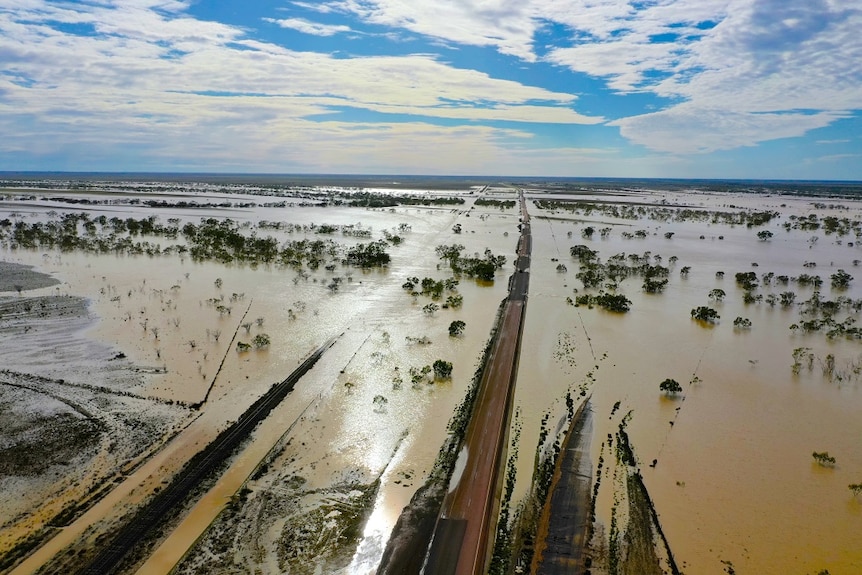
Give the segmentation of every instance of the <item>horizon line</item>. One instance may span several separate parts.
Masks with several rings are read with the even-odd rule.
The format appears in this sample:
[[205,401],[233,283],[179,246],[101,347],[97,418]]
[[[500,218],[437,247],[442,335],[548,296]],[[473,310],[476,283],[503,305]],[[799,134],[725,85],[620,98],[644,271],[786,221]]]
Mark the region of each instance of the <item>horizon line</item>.
[[179,177],[185,178],[202,176],[210,178],[223,177],[237,178],[241,177],[292,178],[332,178],[336,179],[359,178],[381,179],[386,178],[416,178],[458,180],[533,180],[552,181],[556,180],[575,181],[633,181],[718,182],[743,183],[801,183],[814,184],[818,183],[862,185],[862,180],[820,179],[745,178],[673,177],[599,176],[550,176],[524,175],[454,174],[450,175],[411,173],[346,173],[298,172],[219,172],[193,171],[76,171],[54,170],[0,170],[0,179],[7,179],[12,176],[25,177],[81,177],[128,176],[141,177],[146,176]]

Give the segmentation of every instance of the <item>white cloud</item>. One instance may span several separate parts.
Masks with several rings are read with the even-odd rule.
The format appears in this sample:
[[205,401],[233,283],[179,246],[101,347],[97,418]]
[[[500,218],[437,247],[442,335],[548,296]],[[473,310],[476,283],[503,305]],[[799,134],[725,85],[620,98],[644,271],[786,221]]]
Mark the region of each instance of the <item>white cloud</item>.
[[[0,44],[9,72],[32,83],[31,88],[23,89],[6,80],[9,100],[21,109],[49,113],[54,105],[76,110],[106,107],[133,100],[144,106],[164,106],[164,92],[219,93],[239,92],[282,97],[292,106],[291,97],[343,99],[339,104],[382,111],[399,111],[440,117],[464,117],[470,110],[492,109],[479,112],[487,119],[526,121],[555,121],[593,123],[601,119],[583,117],[572,111],[576,96],[491,77],[482,72],[449,66],[428,55],[337,58],[327,54],[293,51],[276,45],[246,39],[241,30],[220,24],[201,22],[184,17],[168,18],[153,11],[138,12],[82,6],[77,11],[23,11],[15,17],[0,17]],[[48,24],[61,18],[65,22],[89,23],[99,30],[111,30],[109,35],[83,36],[61,32]],[[136,17],[147,26],[135,25]]]
[[[404,116],[461,120],[587,124],[603,121],[574,111],[575,95],[493,78],[480,71],[456,68],[428,55],[338,58],[327,54],[297,51],[249,38],[243,29],[189,18],[181,11],[184,5],[140,2],[130,8],[87,4],[57,6],[33,0],[26,6],[0,8],[0,45],[5,73],[0,75],[0,134],[0,155],[28,150],[37,155],[63,154],[85,161],[104,160],[121,149],[135,149],[142,159],[186,169],[229,165],[235,170],[285,171],[287,161],[296,170],[356,169],[386,160],[391,171],[421,170],[419,160],[424,150],[426,164],[443,165],[444,157],[467,170],[472,161],[485,166],[503,155],[504,143],[529,137],[529,132],[475,126],[436,127],[420,122],[400,123],[395,120],[361,124],[345,122],[334,110],[343,107]],[[56,22],[92,26],[96,35],[70,34],[55,26]],[[440,157],[428,160],[437,148]],[[399,168],[396,158],[409,163]]]
[[[8,0],[0,9],[0,133],[15,135],[0,140],[0,150],[60,147],[78,137],[94,147],[100,140],[158,144],[190,133],[233,134],[232,139],[200,139],[201,150],[224,144],[236,158],[238,134],[253,134],[289,145],[268,130],[273,126],[312,138],[336,137],[341,143],[367,142],[358,135],[372,133],[379,139],[399,132],[394,115],[380,135],[375,124],[337,124],[338,107],[411,117],[527,123],[596,124],[604,118],[577,113],[575,94],[494,78],[479,70],[457,68],[432,55],[342,57],[294,50],[253,38],[241,27],[191,18],[187,13],[188,2],[165,0],[105,0],[83,3],[56,3],[45,0]],[[862,90],[862,7],[842,0],[665,0],[633,5],[617,0],[339,0],[319,3],[296,1],[291,6],[319,13],[336,13],[386,28],[392,36],[421,34],[445,46],[486,46],[529,63],[539,59],[604,80],[609,88],[621,93],[648,92],[669,99],[664,110],[615,120],[614,124],[628,140],[661,153],[685,154],[750,146],[766,140],[799,136],[847,116],[847,110],[859,110]],[[480,131],[478,125],[467,140],[500,156],[504,139],[509,144],[528,135],[527,131]],[[311,34],[323,35],[357,31],[360,26],[332,26],[294,17],[269,22]],[[452,148],[453,127],[433,131],[416,121],[408,124]],[[55,23],[92,26],[95,36],[67,33]],[[553,45],[537,50],[538,39],[547,44],[551,30],[562,32]],[[309,120],[329,114],[335,124]],[[338,125],[335,133],[323,128]]]
[[331,13],[335,10],[333,8],[325,3],[321,2],[311,2],[295,1],[290,3],[297,7],[307,10],[324,14]]
[[[548,24],[564,28],[569,36],[557,38],[543,58],[547,61],[606,81],[609,88],[620,93],[648,92],[690,105],[673,116],[677,121],[690,116],[686,110],[701,109],[708,111],[694,126],[681,121],[673,122],[677,142],[690,141],[689,151],[716,148],[695,144],[700,135],[695,128],[705,126],[730,148],[781,137],[785,130],[753,132],[759,126],[765,129],[785,122],[787,117],[770,122],[745,114],[784,113],[805,110],[823,111],[819,119],[842,117],[842,112],[860,109],[862,82],[862,36],[862,5],[840,0],[663,0],[635,5],[617,0],[487,0],[479,3],[456,0],[337,0],[325,3],[327,9],[356,15],[366,22],[408,30],[450,42],[491,47],[530,63],[538,58],[534,40]],[[649,134],[638,132],[643,120],[632,119],[623,134],[637,142],[649,140]],[[740,117],[750,129],[737,132]],[[801,125],[822,125],[808,120]]]
[[842,162],[849,159],[862,158],[862,154],[851,154],[837,154],[825,156],[821,156],[813,160],[816,162],[831,163],[838,162]]
[[701,108],[691,104],[682,104],[663,111],[620,119],[608,124],[620,127],[622,135],[632,141],[653,150],[678,154],[693,153],[705,153],[736,148],[742,146],[753,146],[762,141],[800,136],[813,129],[825,127],[843,115],[833,112],[822,112],[814,114],[792,113],[766,113],[730,112],[724,109]]
[[264,21],[276,24],[281,27],[295,30],[306,34],[326,37],[341,33],[350,32],[352,31],[349,26],[341,25],[330,25],[312,22],[301,18],[275,19],[269,18],[264,18]]
[[337,0],[324,3],[330,9],[355,15],[368,23],[395,28],[402,28],[417,33],[451,42],[480,46],[493,46],[502,53],[516,56],[528,61],[535,60],[531,47],[533,35],[538,24],[531,16],[529,3],[522,0],[486,0],[479,2],[467,2],[460,0],[446,0],[405,2],[401,0]]

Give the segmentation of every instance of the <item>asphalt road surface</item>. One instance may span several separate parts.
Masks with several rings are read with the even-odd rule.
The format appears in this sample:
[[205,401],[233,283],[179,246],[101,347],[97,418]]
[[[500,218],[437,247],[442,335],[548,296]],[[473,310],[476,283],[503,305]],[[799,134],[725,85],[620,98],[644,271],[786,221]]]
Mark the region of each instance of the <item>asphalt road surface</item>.
[[501,485],[501,463],[504,459],[505,445],[511,415],[522,329],[528,291],[531,241],[529,220],[524,197],[521,191],[521,236],[519,240],[515,272],[509,283],[509,293],[498,334],[488,358],[471,419],[459,457],[460,476],[453,477],[453,485],[445,498],[424,572],[429,575],[480,575],[486,572],[495,532]]

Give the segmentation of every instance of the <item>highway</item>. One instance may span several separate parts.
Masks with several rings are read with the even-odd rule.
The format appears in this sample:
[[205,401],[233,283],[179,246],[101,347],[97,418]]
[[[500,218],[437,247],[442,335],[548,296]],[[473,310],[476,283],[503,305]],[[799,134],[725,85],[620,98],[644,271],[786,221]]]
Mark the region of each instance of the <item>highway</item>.
[[509,292],[498,333],[486,363],[473,412],[459,456],[460,477],[455,477],[441,509],[424,572],[428,575],[480,575],[486,573],[493,545],[502,481],[502,469],[512,409],[521,339],[528,292],[531,244],[529,216],[523,191],[519,191],[521,210],[521,235],[519,239],[514,273],[509,281]]

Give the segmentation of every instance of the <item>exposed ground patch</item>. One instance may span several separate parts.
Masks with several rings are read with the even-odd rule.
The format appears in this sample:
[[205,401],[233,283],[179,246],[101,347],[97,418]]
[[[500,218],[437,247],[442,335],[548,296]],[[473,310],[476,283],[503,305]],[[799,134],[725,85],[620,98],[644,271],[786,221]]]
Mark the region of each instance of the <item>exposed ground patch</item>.
[[19,292],[52,286],[61,282],[47,274],[34,271],[31,266],[24,265],[10,262],[0,261],[0,292],[16,291]]

